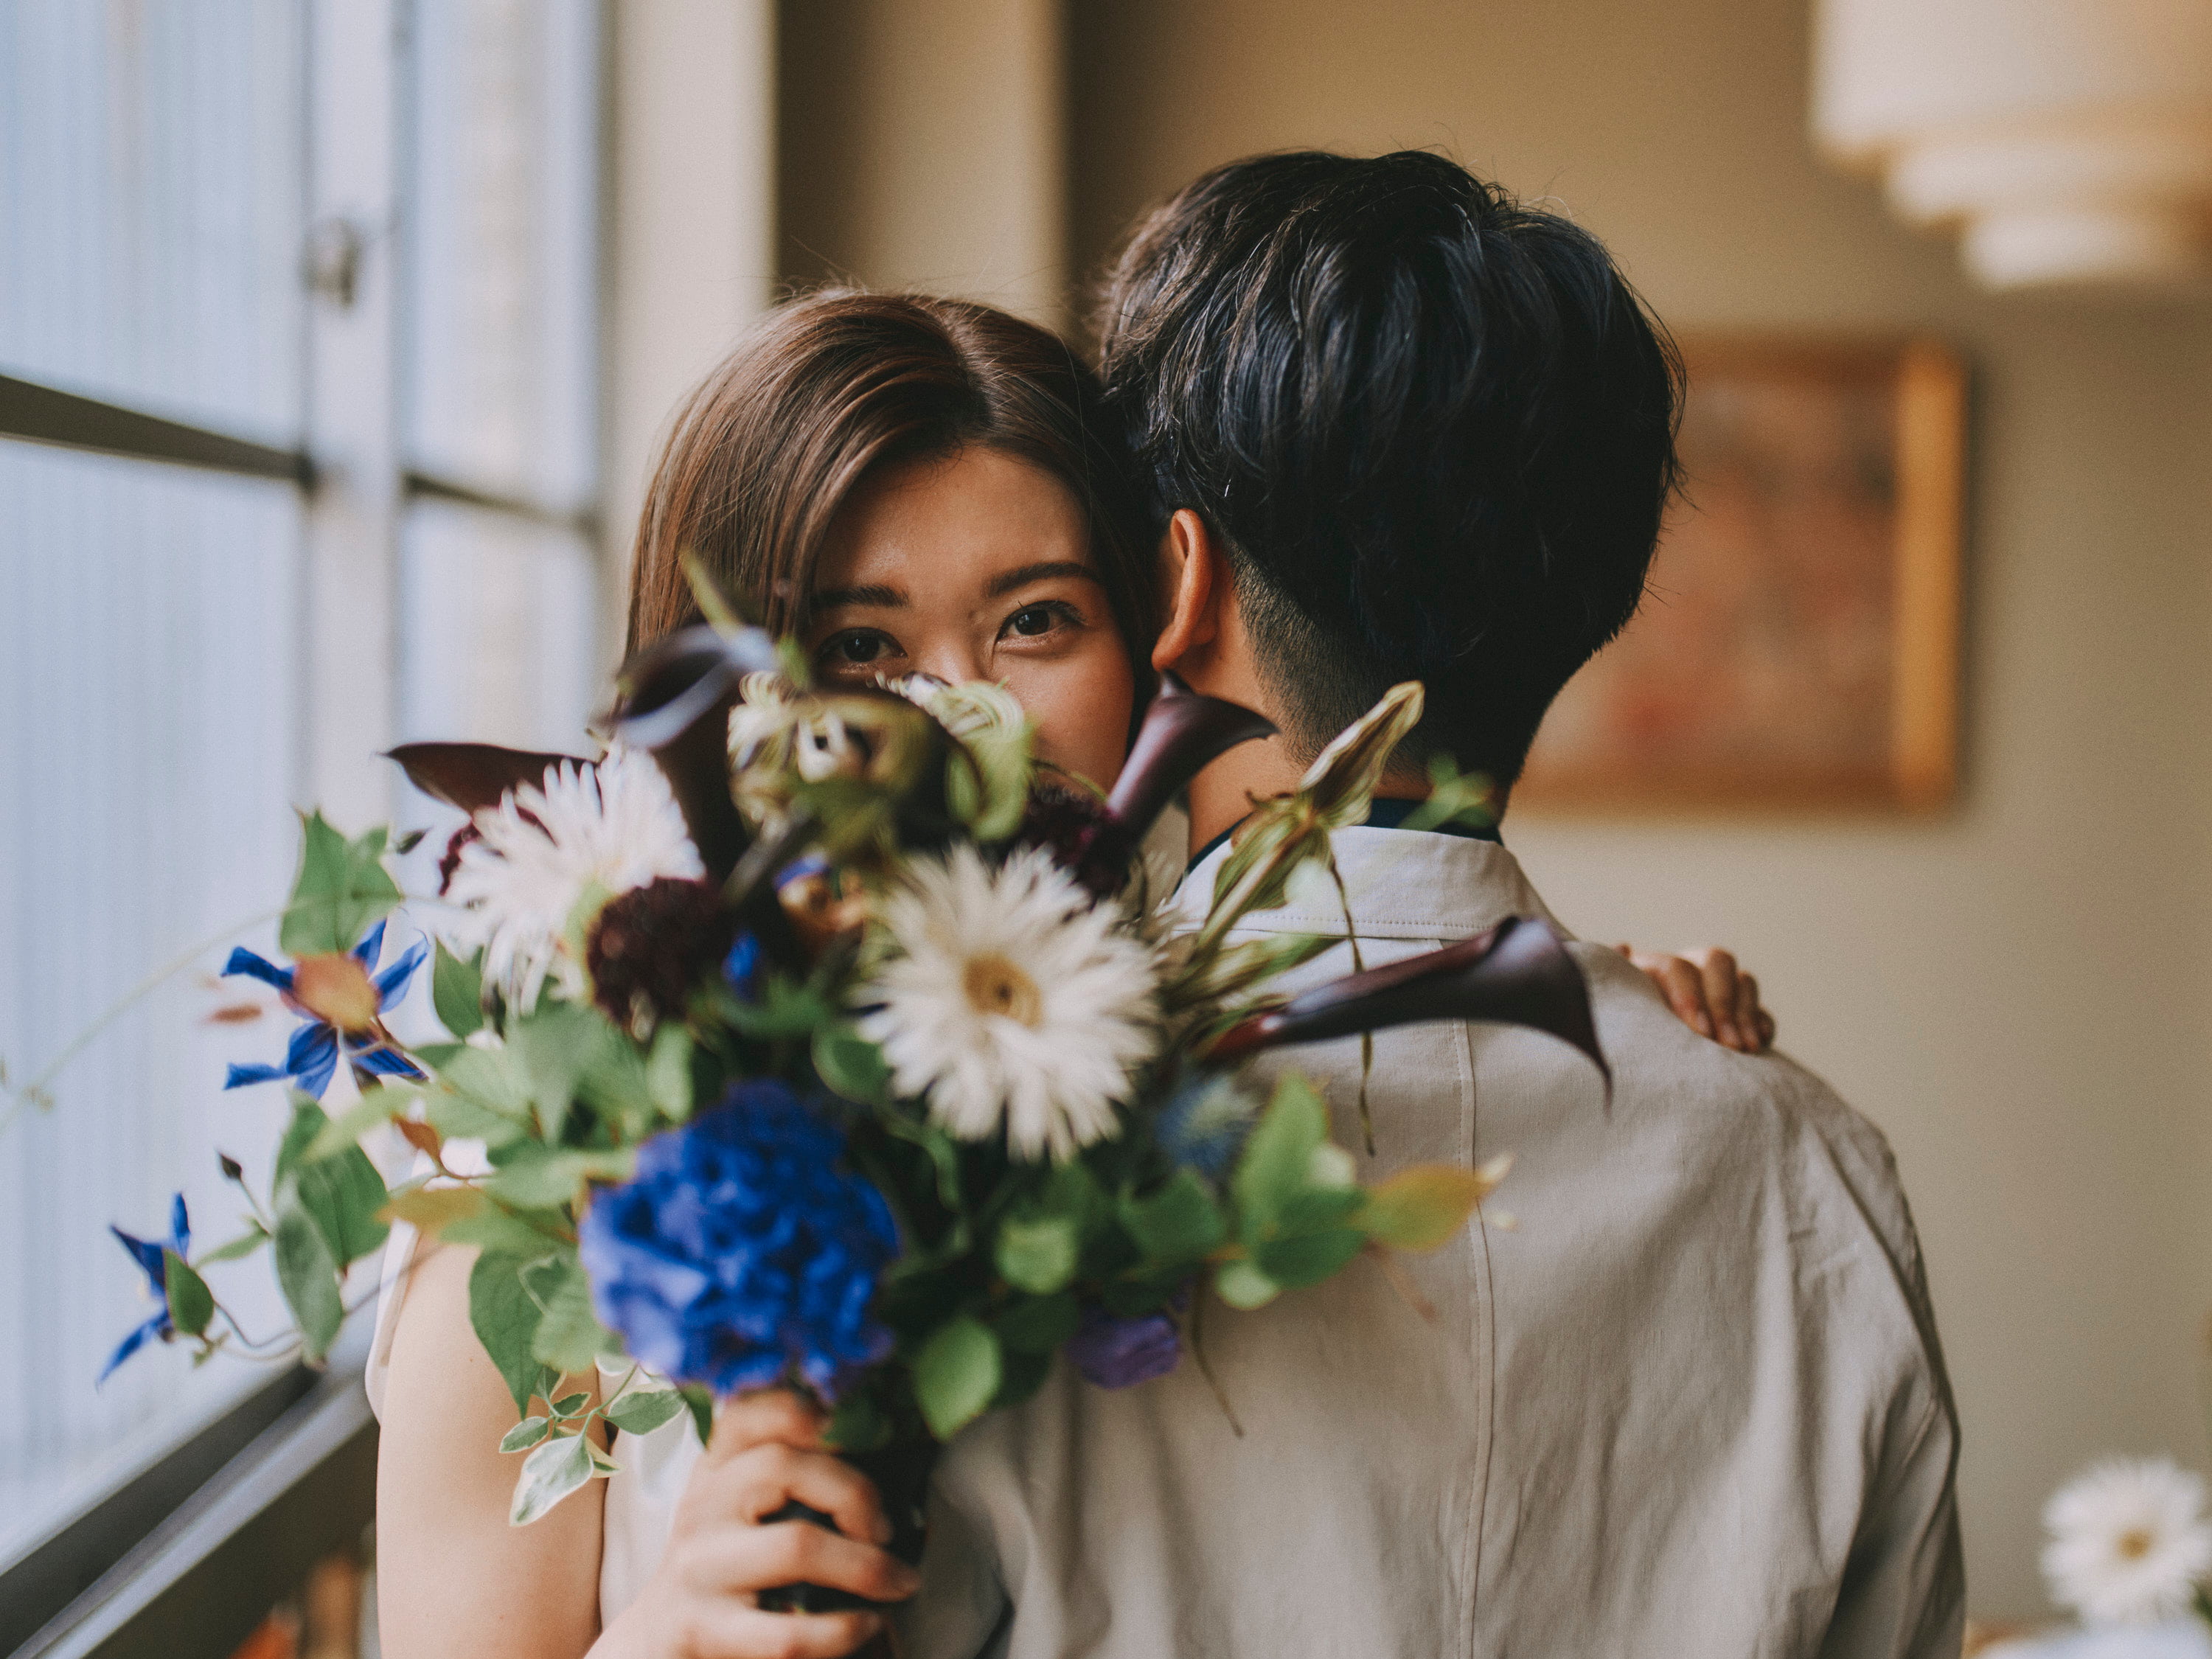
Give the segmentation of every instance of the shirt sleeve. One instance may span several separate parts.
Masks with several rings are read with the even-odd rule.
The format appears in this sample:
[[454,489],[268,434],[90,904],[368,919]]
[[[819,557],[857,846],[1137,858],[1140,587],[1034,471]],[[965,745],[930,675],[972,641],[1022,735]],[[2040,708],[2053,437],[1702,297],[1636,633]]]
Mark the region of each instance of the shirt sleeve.
[[1963,1561],[1955,1497],[1958,1434],[1948,1394],[1939,1388],[1916,1432],[1907,1437],[1877,1487],[1879,1496],[1863,1517],[1822,1649],[1822,1659],[1955,1659],[1961,1648],[1965,1613]]

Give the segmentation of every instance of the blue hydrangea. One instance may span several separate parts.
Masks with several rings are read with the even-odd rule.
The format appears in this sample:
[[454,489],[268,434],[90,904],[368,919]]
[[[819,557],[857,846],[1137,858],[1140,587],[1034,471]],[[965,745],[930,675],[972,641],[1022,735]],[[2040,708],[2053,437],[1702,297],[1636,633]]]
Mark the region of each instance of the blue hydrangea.
[[794,1374],[833,1401],[864,1368],[888,1356],[893,1339],[868,1313],[879,1274],[897,1254],[896,1231],[881,1196],[869,1182],[842,1170],[843,1138],[781,1082],[770,1079],[738,1084],[715,1109],[641,1147],[635,1178],[596,1198],[580,1227],[580,1252],[599,1319],[623,1336],[632,1355],[675,1382],[701,1383],[720,1395],[775,1385]]

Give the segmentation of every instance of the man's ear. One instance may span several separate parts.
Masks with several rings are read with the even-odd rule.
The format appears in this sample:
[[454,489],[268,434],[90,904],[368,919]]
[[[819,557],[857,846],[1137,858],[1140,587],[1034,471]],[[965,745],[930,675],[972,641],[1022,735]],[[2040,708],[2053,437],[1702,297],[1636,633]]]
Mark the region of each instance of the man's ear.
[[1221,634],[1221,606],[1234,600],[1227,562],[1199,514],[1185,507],[1174,513],[1161,540],[1159,554],[1164,625],[1151,657],[1155,670],[1176,672],[1188,682],[1194,683]]

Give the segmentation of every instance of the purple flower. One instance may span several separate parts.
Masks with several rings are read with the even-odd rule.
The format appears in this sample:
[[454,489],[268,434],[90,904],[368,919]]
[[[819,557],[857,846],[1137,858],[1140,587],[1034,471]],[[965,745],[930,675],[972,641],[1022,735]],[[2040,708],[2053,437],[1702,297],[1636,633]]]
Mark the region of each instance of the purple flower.
[[167,1297],[165,1248],[183,1258],[189,1255],[191,1235],[189,1215],[182,1194],[173,1196],[169,1237],[164,1242],[143,1240],[112,1226],[111,1231],[138,1267],[159,1306],[157,1311],[126,1334],[101,1369],[96,1382],[101,1382],[153,1337],[167,1339],[173,1333]]
[[769,1386],[794,1374],[833,1401],[864,1368],[889,1356],[893,1338],[869,1316],[878,1275],[897,1254],[897,1234],[881,1196],[868,1182],[842,1170],[843,1138],[781,1080],[742,1082],[714,1109],[640,1147],[636,1178],[598,1196],[580,1225],[580,1249],[599,1319],[623,1337],[632,1355],[674,1381],[702,1383],[720,1395]]
[[1164,1311],[1135,1317],[1117,1317],[1093,1306],[1084,1310],[1077,1333],[1064,1346],[1069,1358],[1084,1378],[1100,1388],[1122,1389],[1167,1374],[1175,1369],[1181,1357],[1181,1340],[1175,1322]]
[[427,942],[419,939],[382,972],[374,972],[386,930],[380,921],[349,953],[308,956],[284,969],[242,947],[233,950],[222,975],[252,976],[276,988],[304,1023],[294,1032],[282,1065],[230,1066],[224,1086],[228,1089],[289,1078],[302,1091],[320,1099],[332,1078],[342,1053],[358,1073],[420,1079],[426,1075],[404,1055],[381,1023],[382,1010],[397,999],[428,954]]

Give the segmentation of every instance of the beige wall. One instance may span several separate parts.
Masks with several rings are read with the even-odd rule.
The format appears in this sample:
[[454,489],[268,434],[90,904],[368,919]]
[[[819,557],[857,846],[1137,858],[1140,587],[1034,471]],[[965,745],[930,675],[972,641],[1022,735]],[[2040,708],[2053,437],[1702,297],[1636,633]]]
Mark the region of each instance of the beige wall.
[[1893,226],[1868,186],[1824,172],[1804,141],[1806,6],[1797,0],[1527,0],[1351,6],[1331,0],[1110,0],[1073,12],[1073,233],[1078,268],[1091,268],[1135,209],[1210,164],[1263,148],[1440,146],[1526,195],[1549,197],[1606,239],[1675,327],[1933,328],[1964,345],[1978,370],[1965,799],[1937,822],[1508,823],[1507,835],[1569,924],[1597,937],[1739,945],[1779,1009],[1785,1043],[1888,1131],[1916,1205],[1966,1429],[1962,1477],[1973,1606],[1984,1613],[2039,1608],[2035,1512],[2050,1486],[2098,1450],[2167,1449],[2203,1468],[2197,1341],[2211,1298],[2212,1135],[2212,312],[1979,295],[1959,278],[1948,248]]

